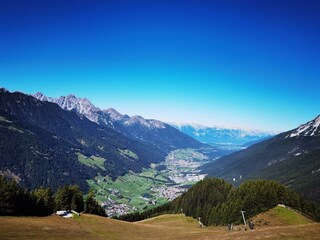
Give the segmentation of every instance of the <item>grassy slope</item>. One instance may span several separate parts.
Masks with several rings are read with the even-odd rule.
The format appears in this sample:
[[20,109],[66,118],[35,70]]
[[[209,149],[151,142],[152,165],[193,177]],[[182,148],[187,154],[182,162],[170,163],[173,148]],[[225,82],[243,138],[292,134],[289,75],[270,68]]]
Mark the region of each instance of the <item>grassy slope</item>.
[[[290,226],[258,226],[252,231],[227,231],[226,227],[209,227],[202,229],[199,228],[196,220],[182,215],[165,215],[135,223],[131,223],[108,219],[91,215],[83,215],[77,219],[65,219],[55,216],[45,217],[41,218],[37,217],[0,217],[0,239],[96,239],[116,239],[122,240],[137,239],[141,240],[148,239],[193,239],[261,239],[265,238],[274,239],[319,239],[320,224],[316,223],[295,225],[296,222],[287,224]],[[269,220],[276,219],[284,214],[279,213],[276,217],[270,217]]]
[[254,217],[254,222],[258,225],[284,226],[293,225],[306,224],[314,222],[310,219],[300,214],[299,213],[284,207],[278,206],[264,213],[262,213]]
[[78,161],[87,166],[94,168],[99,168],[103,170],[106,170],[104,166],[105,159],[100,157],[93,156],[89,157],[87,157],[80,153],[77,153]]

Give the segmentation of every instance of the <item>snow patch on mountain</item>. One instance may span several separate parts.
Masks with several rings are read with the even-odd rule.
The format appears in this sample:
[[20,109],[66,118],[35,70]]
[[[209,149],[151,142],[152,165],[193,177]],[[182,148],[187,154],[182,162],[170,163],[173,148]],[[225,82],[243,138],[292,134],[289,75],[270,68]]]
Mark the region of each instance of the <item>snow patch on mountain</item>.
[[275,135],[279,133],[275,131],[264,131],[257,129],[253,129],[241,127],[232,127],[216,125],[204,125],[196,123],[178,122],[166,122],[170,125],[180,130],[183,128],[187,127],[191,127],[195,129],[197,131],[204,130],[213,129],[217,131],[222,131],[229,130],[241,132],[242,136],[261,135],[261,136],[268,135]]
[[319,114],[316,118],[300,126],[296,129],[292,131],[289,135],[286,136],[286,138],[291,137],[311,136],[320,136],[320,116]]

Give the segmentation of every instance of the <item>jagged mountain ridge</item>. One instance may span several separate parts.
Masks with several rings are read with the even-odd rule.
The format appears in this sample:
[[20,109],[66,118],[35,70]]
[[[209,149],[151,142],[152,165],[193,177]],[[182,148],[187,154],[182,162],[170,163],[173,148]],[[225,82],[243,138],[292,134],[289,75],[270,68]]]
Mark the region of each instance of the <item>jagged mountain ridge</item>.
[[31,96],[17,92],[11,93],[4,89],[0,89],[0,174],[9,176],[19,180],[21,185],[28,188],[33,188],[41,186],[48,186],[54,189],[65,184],[79,184],[83,190],[88,187],[86,180],[100,174],[115,177],[122,175],[131,170],[136,172],[141,171],[143,167],[149,167],[151,163],[162,162],[167,153],[151,145],[127,137],[115,130],[103,125],[99,125],[91,121],[74,111],[68,111],[64,110],[56,104],[45,101],[41,101]]
[[179,148],[194,148],[205,147],[206,145],[201,143],[189,136],[179,131],[170,125],[154,119],[146,119],[140,116],[133,116],[123,115],[112,108],[110,108],[103,110],[94,106],[87,98],[79,98],[72,94],[67,96],[62,96],[58,98],[50,98],[39,92],[33,95],[36,98],[42,101],[47,101],[55,103],[65,110],[74,111],[84,116],[94,123],[105,125],[114,129],[123,134],[139,141],[149,143],[158,148],[166,152]]
[[263,131],[255,130],[249,130],[232,128],[218,127],[213,127],[205,126],[197,124],[181,123],[169,123],[174,127],[178,129],[182,132],[196,139],[201,142],[212,144],[229,144],[242,145],[251,142],[259,141],[261,139],[268,138],[274,135],[273,133]]
[[[317,202],[320,198],[320,191],[318,185],[317,177],[311,176],[312,173],[303,170],[313,168],[317,172],[319,164],[314,159],[314,155],[320,148],[320,137],[317,133],[319,130],[319,116],[313,120],[290,131],[279,134],[276,136],[254,145],[244,150],[223,157],[213,162],[207,164],[201,167],[202,171],[210,176],[219,177],[223,178],[237,185],[246,180],[258,176],[262,176],[266,178],[270,177],[272,180],[272,171],[267,171],[278,167],[283,168],[287,168],[290,163],[294,164],[294,168],[290,168],[291,179],[282,182],[286,184],[306,195]],[[312,194],[306,194],[301,185],[301,179],[308,179],[308,189]],[[297,161],[293,159],[300,157],[304,161]],[[279,180],[280,174],[274,180]],[[282,169],[284,174],[286,169]]]

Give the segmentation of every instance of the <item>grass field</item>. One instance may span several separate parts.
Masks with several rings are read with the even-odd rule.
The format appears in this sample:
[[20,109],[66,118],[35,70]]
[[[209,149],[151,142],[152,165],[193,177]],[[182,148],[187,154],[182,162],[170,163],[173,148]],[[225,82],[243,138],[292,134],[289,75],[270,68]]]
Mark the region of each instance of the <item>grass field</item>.
[[123,150],[122,149],[118,149],[121,155],[123,155],[123,156],[135,159],[138,159],[138,156],[133,152],[127,149]]
[[190,149],[179,149],[174,151],[175,156],[177,159],[181,159],[183,160],[191,158],[194,160],[200,160],[198,161],[204,160],[207,158],[202,154],[197,152],[192,149],[188,148]]
[[[41,217],[0,217],[0,239],[32,239],[36,240],[41,239],[95,239],[99,240],[105,239],[124,240],[135,239],[140,240],[161,239],[165,240],[182,239],[188,240],[209,239],[306,239],[319,239],[320,223],[292,224],[288,224],[285,226],[258,226],[253,230],[244,230],[240,227],[236,230],[232,231],[228,231],[226,227],[213,227],[199,228],[196,220],[182,215],[171,215],[165,215],[135,223],[124,222],[91,215],[83,215],[79,218],[73,219],[65,219],[57,216]],[[277,217],[271,218],[270,216],[269,221],[277,221]]]
[[105,170],[104,164],[105,160],[104,158],[93,156],[89,157],[82,155],[84,154],[78,153],[77,152],[78,161],[85,165],[86,165],[93,168],[99,168],[103,170]]

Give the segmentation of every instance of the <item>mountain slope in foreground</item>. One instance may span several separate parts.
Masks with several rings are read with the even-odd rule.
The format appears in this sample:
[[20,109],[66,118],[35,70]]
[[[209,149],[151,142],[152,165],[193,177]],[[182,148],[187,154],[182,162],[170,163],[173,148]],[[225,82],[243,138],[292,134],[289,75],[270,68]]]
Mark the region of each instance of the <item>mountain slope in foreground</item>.
[[282,133],[272,138],[254,145],[246,149],[229,155],[207,164],[201,167],[203,173],[209,174],[209,176],[223,178],[228,181],[238,185],[245,180],[254,178],[255,179],[263,178],[277,180],[295,189],[310,199],[316,202],[320,203],[320,186],[319,188],[320,172],[320,116],[317,116],[316,118],[297,128],[287,132]]
[[[135,223],[132,223],[109,219],[92,215],[81,215],[81,217],[76,219],[64,219],[56,216],[42,217],[0,217],[0,239],[31,239],[35,240],[42,239],[95,239],[99,240],[106,239],[136,240],[159,239],[175,240],[179,239],[183,240],[218,239],[295,239],[319,239],[320,224],[316,223],[293,225],[289,224],[285,225],[270,225],[256,226],[254,230],[242,231],[228,231],[226,227],[213,227],[199,228],[197,221],[191,218],[180,215],[169,214]],[[242,229],[242,225],[235,228]],[[267,219],[272,222],[277,222],[269,219]]]

